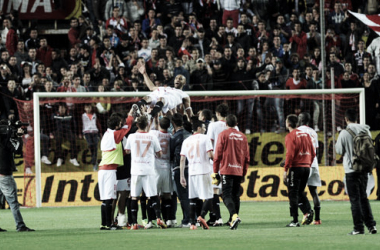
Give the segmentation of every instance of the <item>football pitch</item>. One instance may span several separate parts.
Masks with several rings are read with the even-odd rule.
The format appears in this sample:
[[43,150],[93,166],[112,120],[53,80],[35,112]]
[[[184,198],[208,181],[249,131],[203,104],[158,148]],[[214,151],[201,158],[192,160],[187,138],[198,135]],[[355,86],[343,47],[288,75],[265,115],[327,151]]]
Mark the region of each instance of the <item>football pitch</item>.
[[[290,222],[288,202],[242,202],[240,216],[242,221],[237,230],[232,231],[226,226],[204,230],[200,229],[192,231],[187,228],[172,228],[164,230],[156,228],[147,230],[142,229],[135,231],[126,230],[112,231],[100,231],[100,207],[30,208],[20,210],[28,227],[36,229],[36,232],[26,232],[20,233],[16,232],[13,218],[10,210],[0,210],[0,227],[9,231],[0,234],[0,250],[17,249],[156,249],[228,249],[232,250],[241,249],[374,249],[380,248],[380,234],[369,235],[366,228],[366,235],[347,236],[352,229],[352,220],[349,201],[322,201],[322,208],[321,213],[322,225],[311,225],[298,228],[286,228],[285,225]],[[380,221],[380,201],[370,201],[375,219]],[[228,212],[221,202],[222,217],[226,220]],[[178,206],[177,219],[182,217]]]

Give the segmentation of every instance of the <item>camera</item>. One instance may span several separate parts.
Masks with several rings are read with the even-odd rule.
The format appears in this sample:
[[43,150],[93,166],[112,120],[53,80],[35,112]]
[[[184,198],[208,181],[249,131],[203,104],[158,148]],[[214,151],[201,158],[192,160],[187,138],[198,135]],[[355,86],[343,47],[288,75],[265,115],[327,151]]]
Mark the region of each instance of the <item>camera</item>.
[[0,135],[11,135],[13,138],[21,136],[27,133],[27,129],[25,128],[23,128],[24,133],[18,133],[18,129],[24,126],[29,126],[29,123],[24,123],[20,121],[16,121],[14,122],[10,120],[2,120],[0,123]]

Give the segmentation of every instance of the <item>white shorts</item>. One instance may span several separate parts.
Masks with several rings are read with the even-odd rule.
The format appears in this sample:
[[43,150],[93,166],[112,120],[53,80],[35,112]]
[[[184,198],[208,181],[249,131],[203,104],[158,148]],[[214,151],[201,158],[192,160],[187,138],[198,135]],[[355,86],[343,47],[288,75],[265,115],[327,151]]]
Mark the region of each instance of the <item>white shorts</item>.
[[150,197],[158,195],[157,190],[157,175],[132,175],[131,180],[131,197],[139,197],[143,190],[144,190],[146,197]]
[[320,177],[319,170],[318,168],[312,167],[310,170],[309,178],[307,184],[309,186],[315,186],[317,187],[321,186],[321,181]]
[[165,100],[163,104],[162,111],[163,113],[167,113],[169,110],[173,108],[173,103],[171,101],[170,97],[166,96],[159,96],[155,93],[152,93],[148,95],[151,99],[150,107],[151,106],[153,108],[159,100],[160,98],[164,98]]
[[202,199],[209,199],[213,198],[212,178],[210,173],[206,174],[200,175],[193,175],[189,176],[189,181],[188,185],[189,193],[189,199],[197,198]]
[[100,197],[100,200],[104,201],[102,200],[116,199],[116,190],[117,185],[116,170],[99,170],[98,173],[98,185]]
[[117,187],[117,191],[130,191],[130,182],[131,182],[130,178],[125,179],[119,180],[118,179]]
[[165,169],[161,168],[156,168],[157,176],[157,192],[160,196],[161,195],[164,193],[171,193],[173,192],[172,179],[172,172],[170,168]]

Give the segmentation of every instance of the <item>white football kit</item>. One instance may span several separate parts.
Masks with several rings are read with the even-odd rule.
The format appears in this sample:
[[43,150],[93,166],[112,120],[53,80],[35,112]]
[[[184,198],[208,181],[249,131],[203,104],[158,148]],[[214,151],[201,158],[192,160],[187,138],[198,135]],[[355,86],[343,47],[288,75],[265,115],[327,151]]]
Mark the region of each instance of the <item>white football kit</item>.
[[162,154],[161,158],[156,158],[155,165],[156,170],[157,174],[157,190],[158,194],[167,193],[172,193],[173,189],[172,186],[172,182],[170,162],[170,140],[171,136],[169,133],[156,130],[152,130],[148,133],[150,133],[157,137],[161,146]]
[[208,136],[201,134],[195,134],[185,139],[182,145],[181,152],[181,156],[185,156],[188,160],[188,165],[189,181],[188,185],[189,191],[189,199],[195,198],[204,199],[211,199],[213,196],[212,181],[211,174],[213,169],[208,156],[208,152],[213,150],[212,146],[211,141]]
[[157,137],[149,133],[137,132],[134,134],[129,135],[127,142],[126,149],[131,151],[131,197],[139,197],[143,189],[147,197],[151,197],[157,195],[156,174],[154,166],[155,166],[155,153],[162,151]]
[[[317,155],[314,159],[312,165],[311,163],[311,168],[309,177],[307,185],[310,186],[321,186],[321,181],[319,171]],[[310,135],[310,136],[316,153],[316,149],[319,147],[318,140],[318,136],[316,132],[311,128],[307,126],[304,125],[297,128],[298,129]]]

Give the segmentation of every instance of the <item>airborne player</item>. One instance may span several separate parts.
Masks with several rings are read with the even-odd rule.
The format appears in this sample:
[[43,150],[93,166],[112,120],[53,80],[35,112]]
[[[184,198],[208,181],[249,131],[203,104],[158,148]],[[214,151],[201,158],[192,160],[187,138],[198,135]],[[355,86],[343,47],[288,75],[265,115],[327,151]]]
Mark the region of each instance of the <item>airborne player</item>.
[[138,65],[139,72],[143,75],[145,84],[147,85],[149,89],[152,93],[144,97],[137,103],[139,107],[149,104],[153,107],[151,114],[153,118],[162,110],[165,115],[169,111],[172,113],[177,113],[177,109],[182,110],[184,109],[189,117],[193,116],[190,99],[189,95],[183,92],[182,89],[186,82],[186,78],[182,75],[177,75],[174,81],[175,88],[169,87],[158,87],[153,84],[148,75],[144,64],[138,61],[137,67]]

